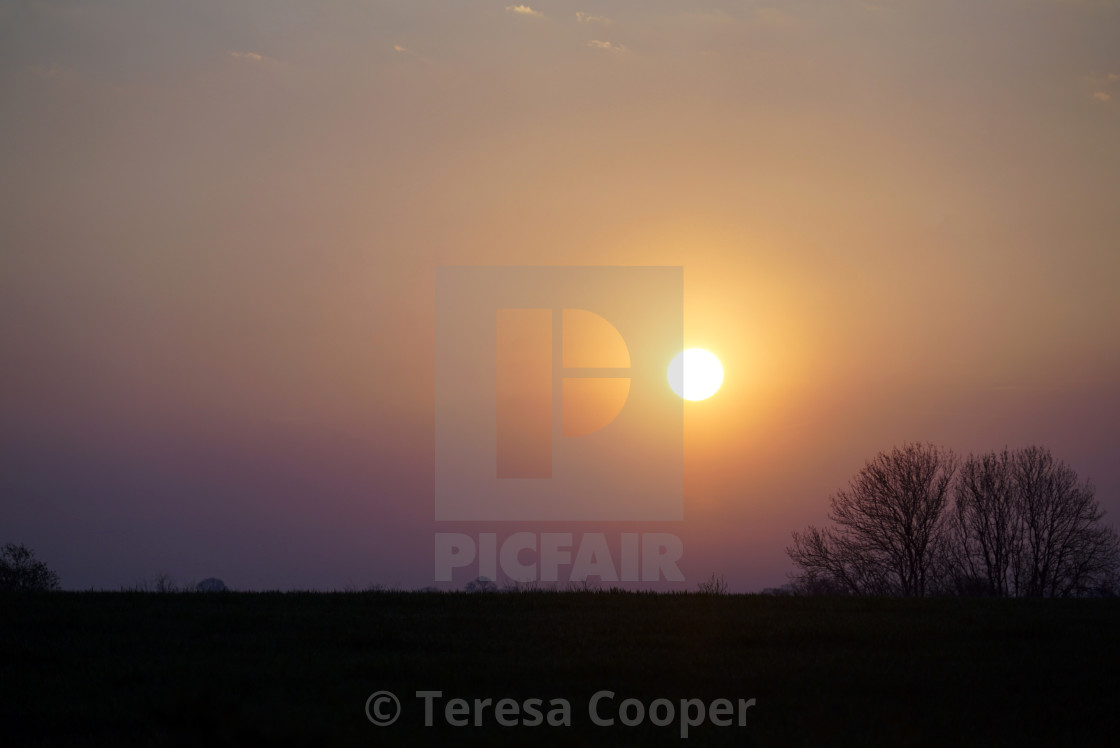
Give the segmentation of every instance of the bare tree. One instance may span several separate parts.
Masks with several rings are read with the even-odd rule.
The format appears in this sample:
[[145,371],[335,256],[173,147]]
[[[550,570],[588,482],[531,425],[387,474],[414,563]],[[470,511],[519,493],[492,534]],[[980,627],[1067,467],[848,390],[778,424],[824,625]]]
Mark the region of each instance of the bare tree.
[[1015,504],[1020,515],[1023,537],[1016,570],[1019,595],[1052,597],[1084,594],[1115,576],[1120,560],[1120,546],[1115,531],[1100,523],[1104,515],[1096,499],[1094,487],[1087,481],[1081,482],[1073,469],[1065,463],[1054,459],[1049,450],[1039,447],[1030,447],[1016,453],[1013,462]]
[[968,594],[975,593],[997,596],[1013,595],[1020,586],[1018,561],[1023,555],[1023,526],[1015,488],[1015,457],[1006,449],[1000,453],[972,455],[961,465],[955,491],[948,546],[955,592]]
[[0,592],[52,591],[59,589],[59,577],[46,564],[35,559],[34,552],[23,545],[8,543],[0,549]]
[[1101,523],[1103,515],[1089,481],[1080,481],[1075,471],[1042,447],[1033,446],[1022,450],[971,456],[963,464],[955,493],[951,544],[958,589],[970,580],[984,580],[986,594],[1005,596],[1065,596],[1089,594],[1113,585],[1120,563],[1120,544],[1114,531]]
[[918,597],[932,591],[943,553],[947,508],[957,460],[951,451],[928,444],[911,443],[877,455],[852,480],[848,488],[830,498],[831,509],[828,516],[835,527],[822,529],[810,526],[804,533],[793,533],[793,545],[786,550],[799,569],[801,584],[836,587],[854,594],[892,594]]
[[788,553],[798,567],[797,588],[832,593],[907,595],[944,594],[1063,597],[1096,594],[1116,594],[1120,585],[1120,537],[1106,525],[1091,482],[1080,480],[1072,468],[1041,447],[968,456],[958,470],[952,452],[927,445],[910,444],[878,456],[864,467],[847,488],[831,498],[830,527],[795,533]]

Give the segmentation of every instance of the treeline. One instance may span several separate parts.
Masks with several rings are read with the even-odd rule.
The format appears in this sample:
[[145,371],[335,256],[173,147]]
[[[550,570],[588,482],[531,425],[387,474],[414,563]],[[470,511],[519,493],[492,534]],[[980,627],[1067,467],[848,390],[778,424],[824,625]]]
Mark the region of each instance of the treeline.
[[1115,595],[1120,589],[1120,542],[1115,531],[1102,522],[1104,516],[1091,483],[1080,480],[1074,469],[1038,446],[959,458],[950,450],[932,445],[911,443],[877,455],[848,484],[830,498],[829,526],[793,533],[793,544],[786,550],[796,567],[791,586],[799,593],[909,596],[954,595],[1017,597],[1061,597]]

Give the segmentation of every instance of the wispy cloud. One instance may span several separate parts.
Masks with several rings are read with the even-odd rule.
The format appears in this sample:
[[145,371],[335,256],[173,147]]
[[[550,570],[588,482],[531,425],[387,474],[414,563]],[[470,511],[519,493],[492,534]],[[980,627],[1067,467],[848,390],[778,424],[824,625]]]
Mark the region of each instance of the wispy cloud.
[[587,24],[591,24],[610,25],[613,21],[609,18],[599,15],[593,15],[583,12],[576,12],[576,18],[578,23]]
[[595,49],[618,53],[624,53],[630,51],[624,46],[619,44],[615,44],[609,41],[595,40],[586,42],[585,46]]
[[259,66],[260,68],[275,71],[289,70],[292,67],[287,63],[283,62],[275,58],[271,57],[252,51],[232,51],[227,52],[228,56],[242,64],[253,66]]
[[529,6],[525,5],[510,5],[505,7],[506,11],[523,16],[530,17],[541,18],[545,17],[543,13],[533,9]]
[[265,57],[264,56],[254,52],[229,51],[228,53],[231,57],[257,63],[261,63],[265,61]]
[[1095,100],[1104,103],[1110,103],[1114,97],[1120,95],[1117,84],[1120,83],[1120,74],[1113,73],[1088,75],[1082,79],[1082,87],[1086,95]]
[[404,46],[400,44],[393,44],[392,49],[395,54],[404,56],[430,65],[432,61],[420,53],[409,47]]

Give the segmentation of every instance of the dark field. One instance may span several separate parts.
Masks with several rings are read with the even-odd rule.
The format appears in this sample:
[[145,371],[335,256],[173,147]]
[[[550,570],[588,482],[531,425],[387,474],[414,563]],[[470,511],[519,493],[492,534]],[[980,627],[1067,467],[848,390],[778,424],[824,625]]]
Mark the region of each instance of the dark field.
[[[688,743],[699,745],[1116,745],[1120,731],[1120,600],[884,600],[602,593],[434,594],[409,593],[242,594],[57,593],[0,600],[0,745],[196,745],[655,744],[680,741],[680,699],[757,699],[743,727],[692,726]],[[527,700],[563,698],[571,703],[571,727],[501,727],[488,708],[485,727],[450,727],[442,708],[453,697]],[[671,726],[595,727],[588,717],[588,699],[603,688],[617,693],[599,712],[616,718],[621,700],[669,698],[679,710]],[[379,689],[394,691],[404,707],[399,720],[389,727],[374,727],[363,714],[366,698]],[[432,727],[426,727],[418,690],[441,690]]]

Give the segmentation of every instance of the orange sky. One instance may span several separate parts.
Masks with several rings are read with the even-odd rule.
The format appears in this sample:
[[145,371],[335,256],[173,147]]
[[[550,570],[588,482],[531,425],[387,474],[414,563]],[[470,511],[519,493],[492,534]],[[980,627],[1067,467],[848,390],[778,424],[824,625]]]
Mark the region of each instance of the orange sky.
[[1120,6],[1108,1],[683,3],[634,1],[585,3],[424,2],[19,4],[0,11],[0,337],[3,353],[3,542],[25,542],[60,571],[65,587],[116,586],[165,571],[182,580],[216,575],[239,587],[423,586],[431,580],[434,271],[440,265],[682,265],[685,343],[713,350],[724,362],[726,381],[714,399],[685,406],[685,567],[692,578],[719,571],[739,590],[782,584],[790,531],[823,519],[829,497],[875,452],[907,440],[935,441],[963,452],[1041,442],[1096,483],[1103,507],[1120,515],[1120,47]]

